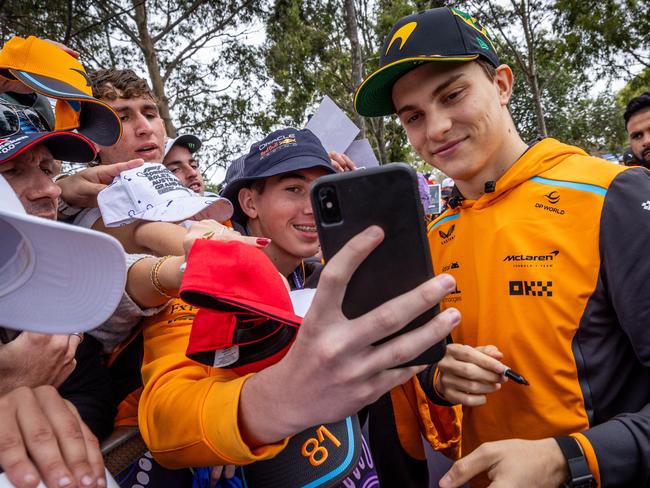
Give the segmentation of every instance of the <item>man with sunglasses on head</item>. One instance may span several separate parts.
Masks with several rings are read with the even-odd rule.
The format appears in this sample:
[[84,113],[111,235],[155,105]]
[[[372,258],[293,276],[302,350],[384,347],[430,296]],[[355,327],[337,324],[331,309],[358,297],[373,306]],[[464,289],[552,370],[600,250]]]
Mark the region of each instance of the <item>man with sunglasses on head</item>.
[[[107,383],[107,375],[99,360],[100,344],[91,337],[70,336],[44,335],[27,332],[19,333],[0,328],[0,369],[3,373],[0,383],[0,393],[22,385],[31,387],[47,384],[58,387],[64,398],[70,399],[78,408],[82,417],[96,435],[101,438],[111,433],[114,412],[109,401],[111,393]],[[31,108],[8,103],[4,99],[0,101],[0,173],[7,181],[19,199],[28,214],[56,221],[58,197],[61,191],[52,179],[56,159],[77,162],[84,162],[94,159],[95,151],[91,142],[83,136],[70,132],[50,131],[40,114]]]

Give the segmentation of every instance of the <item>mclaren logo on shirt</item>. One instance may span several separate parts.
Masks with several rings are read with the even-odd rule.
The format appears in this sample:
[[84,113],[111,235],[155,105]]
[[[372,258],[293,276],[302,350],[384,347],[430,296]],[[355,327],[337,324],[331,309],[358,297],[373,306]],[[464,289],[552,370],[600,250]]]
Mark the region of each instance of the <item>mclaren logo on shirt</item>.
[[441,229],[438,232],[441,239],[442,239],[441,244],[444,244],[454,239],[456,237],[453,235],[455,228],[455,224],[453,224],[445,231]]
[[563,209],[558,207],[557,206],[561,198],[561,194],[556,190],[550,192],[543,195],[547,201],[543,202],[536,202],[534,206],[536,208],[560,215],[563,215],[567,212]]
[[504,257],[503,261],[551,261],[559,255],[559,250],[554,250],[547,254],[541,255],[525,255],[521,254],[517,255],[509,255]]
[[560,252],[559,250],[554,250],[546,254],[533,255],[531,254],[514,254],[505,256],[502,261],[505,262],[511,262],[514,268],[530,268],[534,267],[543,268],[549,268],[553,267],[553,261],[556,259]]

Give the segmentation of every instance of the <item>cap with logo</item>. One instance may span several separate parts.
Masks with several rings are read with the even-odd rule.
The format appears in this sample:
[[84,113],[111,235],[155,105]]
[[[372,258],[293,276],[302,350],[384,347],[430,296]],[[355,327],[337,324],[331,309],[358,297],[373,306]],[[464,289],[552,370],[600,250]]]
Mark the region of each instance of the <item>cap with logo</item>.
[[110,317],[122,298],[126,277],[126,263],[122,247],[114,238],[98,232],[26,214],[19,200],[6,180],[0,175],[0,303],[0,326],[18,330],[53,333],[70,333],[93,329],[100,325]]
[[261,250],[237,241],[222,241],[196,240],[190,252],[180,291],[181,299],[200,308],[193,322],[187,353],[188,357],[211,366],[232,369],[241,374],[260,370],[282,358],[292,343],[301,320],[294,312],[289,293],[279,273],[271,261]]
[[495,48],[486,29],[473,16],[452,8],[442,7],[423,11],[402,18],[395,24],[387,37],[381,50],[379,68],[368,76],[358,87],[354,100],[355,111],[364,116],[382,116],[394,113],[395,109],[392,100],[392,88],[395,82],[408,71],[424,63],[445,61],[468,62],[482,57],[496,67],[500,64]]
[[128,224],[136,220],[179,222],[201,213],[203,218],[212,219],[222,222],[230,218],[234,208],[228,199],[217,196],[201,196],[183,185],[166,167],[158,163],[146,163],[140,167],[125,171],[116,177],[111,184],[99,193],[97,199],[104,223],[108,227],[115,227]]
[[170,150],[175,146],[179,146],[184,147],[188,149],[190,153],[194,153],[200,149],[202,145],[202,141],[196,136],[191,134],[185,134],[175,138],[171,138],[167,139],[164,149],[164,157],[166,157]]
[[110,106],[92,96],[92,83],[81,63],[62,49],[44,40],[31,36],[26,39],[16,36],[8,41],[0,52],[0,75],[9,78],[16,78],[36,92],[56,99],[56,130],[76,129],[81,133],[100,145],[107,146],[115,144],[121,136],[122,128],[119,117]]
[[317,136],[307,129],[284,128],[271,133],[261,141],[254,143],[243,160],[239,158],[232,163],[238,166],[233,171],[227,170],[226,186],[221,190],[221,195],[229,199],[234,205],[233,219],[243,224],[246,218],[238,204],[238,194],[240,189],[255,181],[286,173],[319,167],[330,173],[335,173],[328,154]]
[[96,153],[94,145],[82,135],[65,131],[50,131],[38,112],[32,108],[13,104],[0,98],[0,164],[8,161],[41,143],[47,147],[54,158],[71,162],[88,162],[95,159]]

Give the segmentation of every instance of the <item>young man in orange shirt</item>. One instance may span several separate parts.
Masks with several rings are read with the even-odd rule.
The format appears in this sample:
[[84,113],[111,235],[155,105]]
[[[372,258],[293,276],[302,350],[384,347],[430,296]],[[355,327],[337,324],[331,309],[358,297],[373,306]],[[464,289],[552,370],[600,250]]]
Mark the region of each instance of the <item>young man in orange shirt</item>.
[[[501,64],[488,34],[475,18],[455,9],[439,8],[404,17],[394,26],[381,51],[380,67],[359,86],[354,106],[361,115],[380,116],[396,113],[418,155],[456,181],[448,210],[429,226],[429,241],[436,274],[447,270],[456,278],[456,289],[441,301],[442,308],[457,307],[463,316],[445,356],[438,365],[435,386],[440,401],[464,405],[462,444],[464,457],[440,481],[443,488],[457,487],[480,475],[487,476],[494,486],[650,486],[650,345],[647,332],[649,304],[646,287],[650,264],[645,258],[650,241],[650,174],[641,168],[624,168],[588,156],[584,151],[549,138],[529,145],[520,138],[508,108],[513,86],[513,73],[507,65]],[[530,383],[529,387],[505,380],[506,365],[520,371]],[[471,486],[488,484],[483,476]]]

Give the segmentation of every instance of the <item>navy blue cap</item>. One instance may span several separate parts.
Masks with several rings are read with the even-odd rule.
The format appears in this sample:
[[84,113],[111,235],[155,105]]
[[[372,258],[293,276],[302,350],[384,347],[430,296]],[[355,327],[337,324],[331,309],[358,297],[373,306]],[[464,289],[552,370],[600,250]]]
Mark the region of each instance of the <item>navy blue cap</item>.
[[336,172],[332,165],[330,157],[317,136],[307,129],[284,128],[271,133],[261,141],[252,144],[249,152],[246,156],[233,161],[234,170],[227,169],[225,185],[220,194],[231,201],[235,209],[233,220],[243,223],[246,219],[238,203],[238,194],[240,189],[248,186],[254,181],[264,179],[286,173],[320,167],[331,173]]

